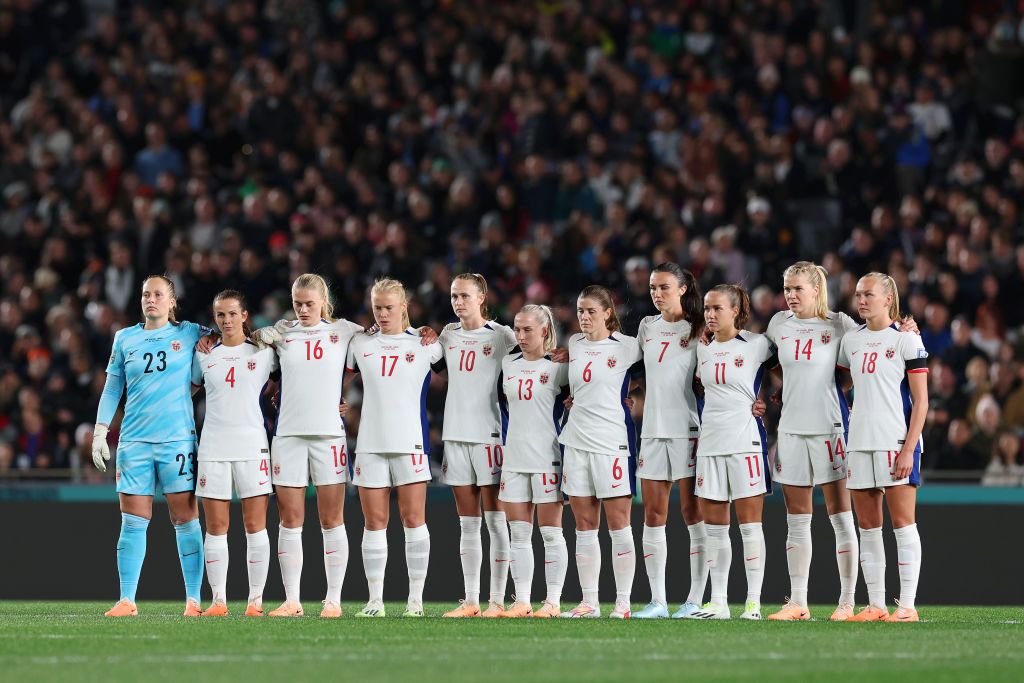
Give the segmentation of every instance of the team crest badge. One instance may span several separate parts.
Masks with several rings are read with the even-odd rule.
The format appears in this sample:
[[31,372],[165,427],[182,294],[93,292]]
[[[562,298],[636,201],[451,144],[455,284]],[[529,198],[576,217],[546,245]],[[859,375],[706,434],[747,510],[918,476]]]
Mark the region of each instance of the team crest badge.
[[704,478],[701,474],[699,477],[698,475],[696,482],[697,488],[703,488]]
[[548,373],[541,373],[539,376],[539,381],[543,386],[543,384],[547,384],[550,378]]
[[888,347],[886,350],[885,355],[887,359],[891,359],[895,356],[895,351],[894,347]]
[[337,344],[339,341],[339,335],[335,334],[331,334],[330,337],[330,342],[333,344]]
[[116,482],[120,482],[122,474],[119,468],[115,472],[115,480]]
[[500,490],[503,491],[505,490],[506,481],[501,481],[499,487]]
[[738,355],[734,357],[734,363],[735,367],[739,368],[743,367],[744,361],[744,359],[742,355]]
[[175,340],[171,342],[171,349],[176,352],[180,351],[181,349],[181,345],[180,341],[176,340]]
[[680,344],[681,348],[687,348],[689,344],[689,340],[687,338],[683,337],[681,338],[680,339]]
[[616,357],[612,356],[608,358],[607,362],[607,366],[610,368],[615,368],[615,367],[617,363]]
[[821,332],[821,344],[829,344],[831,340],[831,331],[825,331]]
[[442,465],[442,472],[446,474],[448,470],[448,465],[446,461],[444,461]]
[[489,357],[493,352],[493,346],[490,344],[484,344],[482,347],[482,352],[485,357]]
[[199,482],[200,489],[201,488],[205,488],[206,480],[205,474],[204,476],[200,477]]
[[255,370],[257,365],[256,361],[252,360],[249,360],[247,364],[248,370],[253,371]]
[[642,469],[644,465],[644,461],[643,457],[639,457],[637,465],[638,469]]
[[411,352],[407,352],[405,356],[406,363],[410,363],[414,362],[415,358],[415,353]]
[[356,476],[360,476],[361,474],[361,468],[358,466],[356,466],[355,470],[355,474]]
[[273,473],[275,477],[280,475],[281,470],[280,465],[281,464],[274,464],[273,469]]
[[776,472],[781,473],[782,471],[782,465],[781,460],[776,454],[775,462],[775,466]]

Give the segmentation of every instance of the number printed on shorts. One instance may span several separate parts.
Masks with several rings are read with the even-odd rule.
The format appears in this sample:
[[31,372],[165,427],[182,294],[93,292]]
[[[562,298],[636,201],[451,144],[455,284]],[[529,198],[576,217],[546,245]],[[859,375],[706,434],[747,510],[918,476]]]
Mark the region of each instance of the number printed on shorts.
[[269,477],[269,471],[268,462],[266,459],[262,459],[259,468],[260,472]]
[[347,467],[347,454],[345,445],[338,446],[332,444],[331,447],[335,468],[343,467]]
[[306,340],[305,342],[307,361],[312,360],[319,360],[323,358],[324,352],[320,340],[315,340],[315,344],[312,340]]
[[841,437],[837,437],[834,447],[830,440],[826,440],[825,444],[827,448],[830,463],[834,463],[835,456],[839,456],[843,460],[845,460],[845,452],[843,443]]
[[[179,465],[179,475],[190,479],[195,476],[196,468],[197,454],[191,452],[187,454],[179,453],[174,457],[176,461]],[[190,469],[186,473],[186,466]]]
[[620,463],[620,458],[615,458],[613,462],[612,470],[612,474],[613,478],[617,481],[622,479],[623,475],[623,470]]
[[559,484],[560,476],[556,473],[542,473],[542,484],[545,486],[556,486]]
[[760,479],[762,475],[761,468],[761,457],[756,455],[746,455],[745,459],[748,466],[749,475],[751,479]]
[[503,455],[502,446],[498,445],[491,446],[486,444],[485,449],[487,454],[488,466],[492,468],[501,468],[503,464]]

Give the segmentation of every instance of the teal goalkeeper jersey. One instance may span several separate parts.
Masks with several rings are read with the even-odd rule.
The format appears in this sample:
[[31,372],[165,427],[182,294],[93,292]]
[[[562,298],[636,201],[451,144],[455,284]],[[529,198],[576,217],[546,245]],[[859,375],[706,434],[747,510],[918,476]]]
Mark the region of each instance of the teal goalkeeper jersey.
[[190,322],[170,323],[159,329],[145,330],[142,323],[118,331],[115,335],[107,373],[124,376],[127,398],[119,442],[167,443],[195,439],[194,411],[191,395],[191,375],[194,346],[199,339],[209,332],[208,328]]

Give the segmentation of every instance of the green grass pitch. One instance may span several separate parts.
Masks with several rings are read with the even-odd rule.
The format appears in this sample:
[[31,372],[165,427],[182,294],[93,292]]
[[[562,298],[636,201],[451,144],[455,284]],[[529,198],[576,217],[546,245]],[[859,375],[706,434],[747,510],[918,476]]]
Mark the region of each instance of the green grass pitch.
[[[343,619],[245,619],[243,604],[231,603],[232,616],[222,619],[184,619],[179,603],[141,602],[139,618],[115,620],[102,618],[107,602],[0,602],[0,681],[119,681],[276,680],[296,683],[301,680],[390,680],[424,683],[568,681],[731,681],[878,680],[919,681],[1024,681],[1024,608],[922,607],[923,624],[835,624],[828,622],[829,606],[812,608],[817,620],[809,623],[573,620],[445,620],[438,618],[357,620],[351,616],[362,606],[347,602]],[[428,604],[427,617],[436,617],[452,605]],[[388,614],[400,615],[405,605],[388,603]],[[318,614],[320,605],[308,602],[309,614]]]

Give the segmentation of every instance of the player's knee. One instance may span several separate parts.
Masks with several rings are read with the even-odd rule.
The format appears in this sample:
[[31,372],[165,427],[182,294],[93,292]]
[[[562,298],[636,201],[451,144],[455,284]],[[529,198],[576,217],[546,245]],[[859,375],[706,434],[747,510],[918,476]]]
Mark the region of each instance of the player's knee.
[[685,525],[691,525],[700,522],[702,519],[696,499],[692,499],[682,503],[681,508],[681,512]]
[[667,514],[660,511],[652,510],[645,510],[645,524],[651,527],[664,526],[667,522]]

